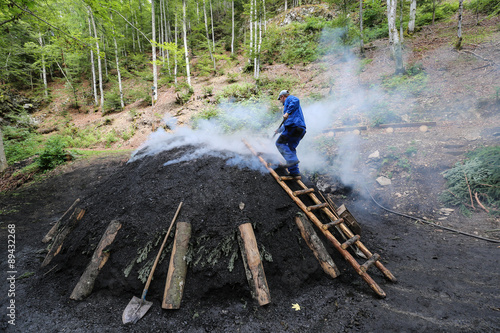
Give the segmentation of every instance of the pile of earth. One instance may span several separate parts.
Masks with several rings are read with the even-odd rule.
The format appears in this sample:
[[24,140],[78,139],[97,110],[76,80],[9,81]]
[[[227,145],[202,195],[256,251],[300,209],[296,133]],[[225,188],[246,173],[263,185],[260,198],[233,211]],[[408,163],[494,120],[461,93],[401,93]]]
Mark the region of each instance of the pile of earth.
[[[179,204],[184,202],[177,221],[191,223],[192,229],[188,259],[188,271],[183,301],[198,300],[212,293],[224,294],[230,299],[251,299],[237,240],[237,231],[240,224],[249,222],[253,225],[271,294],[279,288],[283,291],[298,290],[303,283],[325,275],[302,239],[294,222],[294,216],[300,210],[269,174],[262,171],[228,164],[229,157],[206,156],[179,163],[167,163],[191,154],[196,148],[192,146],[184,146],[134,160],[119,167],[115,173],[95,187],[90,195],[81,199],[80,207],[86,210],[85,216],[65,242],[62,250],[38,277],[37,284],[51,284],[54,291],[68,296],[78,281],[108,224],[113,220],[117,220],[123,225],[108,250],[112,254],[97,278],[93,291],[107,290],[114,295],[140,295],[161,243]],[[155,273],[155,277],[148,293],[148,299],[161,301],[175,232],[171,232],[170,237]],[[255,159],[251,154],[242,158]]]

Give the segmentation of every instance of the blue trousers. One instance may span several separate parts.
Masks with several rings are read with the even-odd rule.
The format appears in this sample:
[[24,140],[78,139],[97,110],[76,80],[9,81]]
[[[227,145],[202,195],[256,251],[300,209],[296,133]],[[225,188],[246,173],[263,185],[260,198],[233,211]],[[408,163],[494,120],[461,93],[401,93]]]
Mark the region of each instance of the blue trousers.
[[[287,127],[281,134],[278,138],[276,142],[276,146],[278,150],[281,154],[285,160],[287,164],[298,162],[298,159],[296,153],[296,149],[307,130],[299,127]],[[298,163],[288,168],[291,175],[297,175],[300,173],[299,170]]]

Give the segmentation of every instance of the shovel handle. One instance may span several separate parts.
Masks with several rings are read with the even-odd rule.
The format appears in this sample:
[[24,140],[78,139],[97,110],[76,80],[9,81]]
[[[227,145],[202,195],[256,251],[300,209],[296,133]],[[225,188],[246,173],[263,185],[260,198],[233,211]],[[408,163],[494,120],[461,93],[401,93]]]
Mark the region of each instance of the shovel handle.
[[180,202],[176,212],[165,237],[157,255],[153,265],[144,289],[143,291],[142,300],[146,300],[145,299],[147,293],[155,270],[165,245],[171,230],[182,206],[183,202]]

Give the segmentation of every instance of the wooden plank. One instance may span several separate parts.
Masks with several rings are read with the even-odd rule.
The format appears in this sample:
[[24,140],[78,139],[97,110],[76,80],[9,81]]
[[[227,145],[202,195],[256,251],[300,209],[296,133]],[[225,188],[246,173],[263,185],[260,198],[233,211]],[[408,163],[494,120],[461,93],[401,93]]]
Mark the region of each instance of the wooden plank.
[[80,200],[79,198],[74,201],[74,202],[67,211],[63,214],[49,231],[44,237],[42,240],[43,243],[47,243],[47,242],[51,241],[54,235],[59,228],[61,222],[71,210],[73,210],[76,205],[76,204],[80,202]]
[[91,260],[76,286],[74,288],[70,297],[70,299],[77,300],[82,300],[91,294],[95,281],[100,271],[107,261],[110,255],[110,253],[105,249],[111,244],[112,244],[116,236],[122,225],[119,221],[113,219],[109,224],[101,238],[99,243],[93,254]]
[[59,253],[62,248],[63,243],[65,239],[71,232],[75,228],[77,224],[83,217],[86,211],[77,207],[69,218],[68,222],[66,223],[61,222],[60,226],[49,251],[47,255],[41,265],[41,267],[44,267],[50,263],[55,256]]
[[310,222],[306,217],[299,213],[295,217],[295,221],[300,231],[302,237],[305,241],[308,246],[313,252],[314,255],[320,264],[325,273],[334,278],[340,275],[339,270],[315,231],[312,226]]
[[187,270],[186,254],[188,250],[190,237],[191,237],[191,224],[186,222],[178,222],[176,228],[176,232],[167,276],[162,306],[163,309],[179,309],[181,302],[185,285],[185,281]]
[[253,298],[257,300],[258,304],[261,306],[265,305],[271,302],[270,293],[262,263],[260,257],[257,244],[251,223],[246,223],[239,226],[238,240],[244,264],[246,275],[251,291]]

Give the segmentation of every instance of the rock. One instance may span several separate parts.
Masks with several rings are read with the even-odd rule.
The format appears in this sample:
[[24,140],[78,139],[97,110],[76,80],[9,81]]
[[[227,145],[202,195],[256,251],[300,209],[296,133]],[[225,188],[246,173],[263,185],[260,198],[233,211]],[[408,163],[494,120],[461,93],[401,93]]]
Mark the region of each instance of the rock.
[[329,193],[331,189],[331,186],[327,183],[325,181],[319,180],[316,184],[317,188],[322,192]]
[[378,159],[380,158],[380,154],[378,150],[374,152],[367,157],[370,159]]
[[360,130],[357,129],[352,132],[354,135],[360,135],[361,131],[360,133]]
[[395,130],[391,127],[389,127],[386,129],[386,133],[393,133],[394,131]]
[[428,127],[425,125],[423,125],[419,127],[419,130],[422,132],[426,132],[428,131]]
[[391,181],[389,178],[382,176],[381,176],[376,179],[376,181],[382,186],[386,186],[391,185],[392,182]]
[[445,215],[450,215],[454,210],[455,209],[447,208],[441,208],[439,211],[440,214]]
[[33,104],[32,104],[26,103],[28,104],[24,104],[23,107],[25,110],[30,110],[34,108]]

